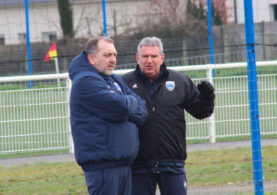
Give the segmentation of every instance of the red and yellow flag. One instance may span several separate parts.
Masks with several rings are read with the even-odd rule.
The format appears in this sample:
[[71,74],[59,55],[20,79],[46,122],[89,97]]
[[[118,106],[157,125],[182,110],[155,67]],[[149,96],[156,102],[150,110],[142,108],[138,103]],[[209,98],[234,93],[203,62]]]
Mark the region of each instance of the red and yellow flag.
[[54,42],[49,50],[46,55],[44,59],[44,61],[47,61],[55,59],[57,56],[56,43]]

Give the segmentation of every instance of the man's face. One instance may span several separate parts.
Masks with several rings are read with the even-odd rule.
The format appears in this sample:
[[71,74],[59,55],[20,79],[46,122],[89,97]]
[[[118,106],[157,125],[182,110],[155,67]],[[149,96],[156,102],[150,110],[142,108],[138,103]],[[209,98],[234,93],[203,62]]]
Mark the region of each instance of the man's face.
[[117,52],[114,46],[114,44],[107,42],[103,40],[100,40],[98,43],[98,52],[95,54],[89,54],[88,57],[89,62],[97,69],[99,73],[106,75],[111,75],[115,67],[116,61]]
[[155,78],[159,75],[161,65],[163,64],[164,58],[164,54],[160,54],[160,51],[158,47],[156,46],[142,46],[140,49],[140,54],[138,54],[136,55],[137,63],[138,63],[140,68],[145,75],[151,80]]

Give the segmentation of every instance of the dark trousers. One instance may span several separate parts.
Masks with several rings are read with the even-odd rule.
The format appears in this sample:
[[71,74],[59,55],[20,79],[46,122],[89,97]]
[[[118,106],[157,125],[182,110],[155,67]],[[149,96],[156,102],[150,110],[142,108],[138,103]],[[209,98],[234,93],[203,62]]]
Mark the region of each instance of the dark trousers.
[[184,173],[178,174],[170,172],[161,172],[163,173],[159,173],[133,174],[132,172],[132,195],[155,195],[157,185],[158,183],[161,195],[186,195],[187,190],[186,183],[186,174]]
[[85,176],[86,184],[88,189],[89,195],[130,195],[131,193],[131,171],[130,167],[119,167],[117,168],[104,169],[100,170],[86,171],[84,172]]

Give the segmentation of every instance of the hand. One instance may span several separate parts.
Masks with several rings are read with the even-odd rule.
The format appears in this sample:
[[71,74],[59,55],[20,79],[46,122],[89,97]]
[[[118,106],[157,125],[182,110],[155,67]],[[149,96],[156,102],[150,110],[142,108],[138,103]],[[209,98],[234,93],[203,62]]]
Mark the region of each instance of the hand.
[[215,97],[214,90],[215,90],[211,83],[210,83],[207,81],[201,81],[201,83],[197,85],[198,89],[200,92],[201,96],[202,96],[208,99],[214,99]]

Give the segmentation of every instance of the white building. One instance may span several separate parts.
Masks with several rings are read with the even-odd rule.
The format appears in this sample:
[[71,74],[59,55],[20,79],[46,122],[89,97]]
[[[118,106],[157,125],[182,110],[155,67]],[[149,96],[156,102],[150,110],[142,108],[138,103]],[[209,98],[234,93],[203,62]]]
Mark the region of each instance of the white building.
[[[60,19],[56,0],[29,0],[29,24],[30,40],[31,42],[50,41],[62,38],[62,30],[60,26]],[[17,44],[26,42],[26,22],[24,0],[0,0],[0,44]],[[101,0],[73,0],[72,5],[75,36],[76,38],[93,36],[98,35],[103,35],[103,16]],[[146,0],[138,0],[134,1],[120,0],[106,0],[106,15],[108,35],[112,35],[124,31],[128,31],[128,28],[132,28],[132,26],[137,24],[137,18],[140,7],[148,1]]]
[[[251,0],[253,5],[253,13],[254,21],[255,23],[268,22],[277,21],[277,0]],[[226,22],[228,23],[243,24],[245,19],[244,18],[244,0],[212,0],[216,5],[214,6],[220,9],[225,9],[227,21]],[[207,0],[194,0],[190,0],[197,4],[200,1],[207,10]]]
[[[268,22],[277,21],[277,0],[253,0],[253,18],[255,23]],[[233,1],[235,17],[236,19],[236,23],[240,24],[244,23],[244,0],[230,0],[228,1]]]
[[[134,27],[142,25],[143,21],[147,21],[147,17],[151,20],[155,19],[155,17],[159,17],[158,13],[150,13],[155,9],[149,5],[150,0],[106,0],[106,11],[107,31],[109,36],[113,36],[115,34],[119,34],[123,32],[128,33]],[[62,38],[62,30],[60,26],[60,19],[58,10],[56,0],[29,0],[29,23],[30,41],[33,42],[50,41]],[[26,24],[24,0],[0,0],[0,45],[15,44],[26,42]],[[103,35],[103,23],[102,0],[72,0],[72,5],[74,24],[75,38],[86,37],[98,35]],[[277,0],[253,0],[254,23],[277,21]],[[227,0],[225,1],[227,12],[227,22],[240,24],[244,23],[244,0]],[[182,3],[184,7],[187,4]],[[185,2],[185,0],[180,0]]]

